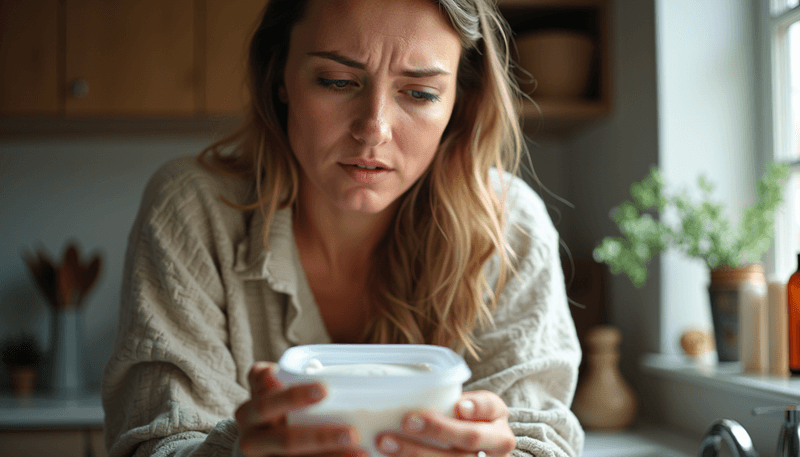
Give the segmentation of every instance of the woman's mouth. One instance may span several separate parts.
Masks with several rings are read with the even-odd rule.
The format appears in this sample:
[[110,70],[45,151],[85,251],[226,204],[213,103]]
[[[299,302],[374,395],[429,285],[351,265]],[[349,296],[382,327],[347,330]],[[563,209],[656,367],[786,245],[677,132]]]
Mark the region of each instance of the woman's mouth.
[[377,184],[389,175],[390,169],[377,166],[371,166],[356,164],[339,164],[348,175],[352,179],[361,184],[370,185]]
[[359,157],[339,161],[340,164],[346,166],[350,166],[366,170],[386,170],[391,171],[391,168],[386,163],[378,159]]

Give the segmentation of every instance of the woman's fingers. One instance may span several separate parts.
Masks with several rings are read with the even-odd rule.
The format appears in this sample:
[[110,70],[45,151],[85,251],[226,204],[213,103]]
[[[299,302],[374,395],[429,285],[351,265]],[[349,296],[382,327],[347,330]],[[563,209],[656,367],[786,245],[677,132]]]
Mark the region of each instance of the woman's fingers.
[[269,362],[256,362],[251,368],[248,377],[252,397],[264,392],[280,388],[282,384],[280,382],[275,376],[275,374],[279,368],[277,364]]
[[487,391],[474,391],[472,392],[464,392],[455,406],[455,417],[463,420],[476,421],[492,421],[502,418],[507,418],[509,413],[506,404],[497,394]]
[[278,369],[276,363],[258,362],[252,367],[248,375],[252,397],[237,409],[235,417],[240,426],[239,446],[243,454],[249,457],[260,457],[270,455],[299,455],[325,457],[363,455],[367,457],[365,452],[355,444],[359,439],[355,430],[348,426],[300,427],[286,427],[286,416],[291,411],[317,403],[326,396],[325,386],[317,383],[284,387],[275,375]]
[[255,395],[236,410],[235,417],[242,427],[252,427],[281,420],[289,411],[317,403],[325,397],[326,393],[324,386],[318,383],[313,384],[297,385],[284,389],[269,391],[265,392],[260,395]]
[[[516,445],[516,439],[508,424],[509,411],[503,400],[496,394],[486,391],[464,392],[454,409],[454,417],[448,417],[438,412],[429,410],[416,411],[405,416],[402,425],[406,436],[389,433],[379,434],[376,444],[385,455],[400,457],[411,457],[423,455],[438,455],[444,457],[474,456],[482,451],[488,456],[493,457],[508,456]],[[442,443],[451,448],[446,450],[426,444],[431,440]]]
[[475,457],[477,453],[463,450],[435,448],[425,444],[400,437],[396,435],[385,434],[378,436],[376,444],[378,450],[384,455],[394,457],[412,457],[427,456],[454,457]]
[[330,453],[332,455],[341,455],[345,453],[349,455],[360,454],[367,455],[357,444],[359,440],[357,432],[350,426],[336,426],[314,427],[308,426],[278,427],[265,429],[261,428],[255,428],[243,431],[240,437],[240,447],[243,453],[250,456],[273,455],[314,455]]
[[[466,451],[474,456],[478,451],[483,451],[490,456],[505,456],[516,446],[516,439],[503,418],[490,422],[476,422],[447,417],[439,413],[431,411],[420,411],[405,416],[403,423],[403,429],[410,437],[437,441],[448,445],[460,451]],[[396,441],[404,451],[396,455],[412,455],[419,445],[413,441],[397,437]]]

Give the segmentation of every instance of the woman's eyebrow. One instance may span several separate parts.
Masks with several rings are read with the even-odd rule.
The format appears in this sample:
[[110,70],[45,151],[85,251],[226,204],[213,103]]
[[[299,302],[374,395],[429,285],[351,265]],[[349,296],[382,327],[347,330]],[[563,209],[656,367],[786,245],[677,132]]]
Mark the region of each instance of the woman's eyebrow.
[[[323,58],[334,61],[343,65],[362,70],[366,69],[366,64],[354,60],[332,51],[322,51],[318,52],[310,52],[305,55]],[[415,78],[422,78],[443,75],[449,75],[452,73],[440,68],[429,68],[427,69],[423,69],[405,70],[400,73],[403,76]]]

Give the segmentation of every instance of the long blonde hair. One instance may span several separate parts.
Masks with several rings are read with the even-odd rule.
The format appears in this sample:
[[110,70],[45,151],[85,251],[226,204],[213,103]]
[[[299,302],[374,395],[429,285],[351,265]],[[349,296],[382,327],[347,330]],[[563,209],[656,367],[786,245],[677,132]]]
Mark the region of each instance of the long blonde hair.
[[[431,166],[402,197],[394,223],[380,245],[370,283],[379,285],[368,293],[374,317],[364,334],[363,342],[432,344],[467,350],[474,358],[479,355],[472,333],[475,327],[490,324],[497,297],[512,271],[512,253],[505,239],[504,199],[508,182],[503,182],[503,169],[516,176],[525,145],[518,117],[521,94],[511,73],[509,28],[491,0],[438,0],[439,6],[461,38],[463,50],[457,77],[457,94],[453,112]],[[291,27],[302,19],[307,1],[289,0],[270,0],[249,45],[248,78],[251,100],[244,124],[236,131],[205,149],[198,160],[210,170],[255,182],[257,198],[251,205],[233,205],[243,210],[261,209],[266,215],[265,244],[274,212],[296,203],[300,172],[286,136],[286,106],[279,102],[277,94],[286,60]],[[486,279],[484,266],[494,253],[499,254],[498,279],[493,289]],[[501,191],[498,196],[490,180],[490,168],[500,169]]]

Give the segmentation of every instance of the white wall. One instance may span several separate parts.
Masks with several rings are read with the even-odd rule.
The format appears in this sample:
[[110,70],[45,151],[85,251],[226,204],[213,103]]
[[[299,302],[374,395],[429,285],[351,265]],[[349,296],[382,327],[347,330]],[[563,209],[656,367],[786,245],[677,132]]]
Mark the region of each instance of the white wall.
[[[618,230],[609,217],[609,210],[628,198],[630,184],[643,178],[658,161],[658,124],[656,78],[654,2],[650,0],[615,0],[612,4],[611,52],[612,56],[613,112],[609,118],[586,129],[565,142],[565,174],[570,177],[568,199],[576,205],[575,210],[568,212],[566,225],[572,228],[567,241],[577,255],[591,255],[591,251],[605,236],[618,235]],[[636,289],[625,276],[609,276],[607,285],[609,321],[623,332],[621,368],[630,381],[637,382],[638,361],[643,353],[659,351],[659,265],[653,262],[646,285],[641,289]]]
[[[0,269],[0,342],[13,335],[25,332],[32,334],[45,346],[49,344],[49,306],[37,288],[21,256],[22,251],[41,247],[60,263],[64,247],[71,240],[77,240],[85,260],[93,252],[101,252],[105,262],[97,285],[88,297],[83,312],[86,352],[85,359],[86,381],[92,386],[99,385],[102,368],[110,353],[116,324],[124,254],[129,231],[135,216],[146,181],[161,164],[174,157],[197,153],[210,142],[210,137],[84,137],[76,138],[0,139]],[[6,383],[5,368],[0,365],[0,383]]]
[[[718,185],[716,196],[731,202],[731,217],[737,221],[742,207],[752,202],[759,161],[755,153],[755,64],[753,44],[753,5],[751,0],[616,0],[612,2],[613,113],[610,118],[576,134],[563,144],[567,197],[577,208],[566,213],[568,231],[562,234],[577,255],[588,255],[604,236],[617,235],[619,231],[608,216],[609,209],[630,198],[629,185],[645,177],[652,166],[659,165],[673,190],[694,184],[701,172]],[[707,291],[708,272],[701,264],[670,253],[651,263],[647,282],[641,290],[633,287],[625,276],[611,276],[608,286],[609,320],[623,331],[621,368],[636,382],[638,361],[644,352],[678,353],[678,338],[687,328],[711,328]]]
[[[753,46],[753,0],[614,0],[612,4],[613,24],[612,46],[614,110],[610,118],[578,133],[564,143],[567,198],[577,206],[568,216],[568,244],[579,254],[589,253],[605,235],[618,235],[618,230],[608,217],[608,210],[629,198],[629,184],[645,177],[653,165],[660,165],[671,188],[693,185],[701,172],[718,185],[716,196],[732,203],[730,214],[737,221],[742,207],[751,203],[760,164],[755,149],[756,112],[754,71],[756,62]],[[620,364],[624,375],[642,392],[642,414],[659,422],[658,398],[649,398],[639,364],[642,354],[649,352],[677,353],[679,336],[688,328],[711,328],[707,291],[708,271],[702,265],[669,252],[651,263],[647,284],[636,290],[625,276],[612,276],[608,281],[609,321],[623,332]]]
[[[755,154],[756,115],[755,89],[754,8],[752,0],[656,0],[656,28],[658,60],[659,163],[672,189],[696,189],[697,178],[702,174],[716,185],[715,197],[728,205],[728,215],[734,223],[738,223],[742,208],[752,203],[755,197],[755,182],[760,173],[760,163]],[[680,353],[678,341],[683,332],[691,328],[712,329],[708,298],[708,269],[701,260],[687,258],[678,252],[669,252],[661,258],[661,287],[660,350],[666,353]]]

